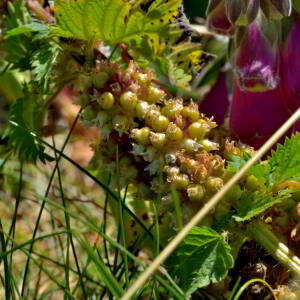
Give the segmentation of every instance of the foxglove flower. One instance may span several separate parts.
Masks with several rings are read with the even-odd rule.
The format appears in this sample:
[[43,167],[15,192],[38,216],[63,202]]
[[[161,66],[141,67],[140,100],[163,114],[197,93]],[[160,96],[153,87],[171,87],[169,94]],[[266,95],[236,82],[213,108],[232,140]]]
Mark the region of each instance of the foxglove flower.
[[255,19],[258,14],[258,13],[260,6],[260,1],[258,0],[225,0],[225,6],[227,15],[232,24],[239,25],[246,25],[252,23]]
[[221,73],[216,83],[212,88],[210,92],[206,95],[204,99],[199,106],[199,110],[203,113],[208,117],[214,117],[214,121],[219,125],[223,125],[225,116],[229,106],[228,91],[226,83],[225,73]]
[[261,0],[260,3],[261,8],[268,19],[281,19],[281,18],[290,16],[292,11],[292,0]]
[[[280,19],[284,17],[290,16],[292,11],[292,0],[210,0],[208,6],[207,13],[209,17],[210,14],[214,14],[214,24],[221,24],[220,20],[223,20],[224,24],[229,20],[233,25],[246,25],[250,24],[255,20],[258,15],[260,8],[268,19]],[[298,3],[297,5],[300,10],[300,6]],[[295,3],[298,1],[294,1]],[[226,9],[224,12],[224,8]],[[226,13],[226,17],[224,16]]]
[[207,10],[207,25],[208,29],[219,34],[228,35],[233,35],[235,31],[235,25],[234,27],[228,18],[225,10],[224,1],[222,0],[210,0]]
[[299,77],[300,69],[300,17],[297,17],[294,22],[281,49],[281,64],[280,68],[281,82],[282,90],[284,95],[284,99],[289,109],[293,111],[300,107],[300,81]]
[[234,48],[231,54],[231,59],[238,83],[241,89],[251,91],[264,91],[273,89],[277,87],[279,80],[279,56],[278,39],[280,30],[274,22],[268,22],[261,13],[260,16],[252,23],[246,27],[240,27],[236,35]]
[[[245,143],[254,147],[257,149],[291,116],[290,112],[286,109],[281,92],[279,88],[270,91],[262,92],[252,92],[242,91],[236,84],[230,110],[230,126],[233,133]],[[288,134],[292,133],[291,129]]]

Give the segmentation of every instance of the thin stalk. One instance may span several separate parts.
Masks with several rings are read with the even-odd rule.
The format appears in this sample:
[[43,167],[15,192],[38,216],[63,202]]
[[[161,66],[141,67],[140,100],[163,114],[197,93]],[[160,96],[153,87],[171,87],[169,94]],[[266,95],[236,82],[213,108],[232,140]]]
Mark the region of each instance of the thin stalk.
[[[5,298],[6,300],[10,300],[11,296],[11,276],[10,269],[8,263],[7,256],[5,256],[3,257],[4,265],[4,278],[5,294]],[[2,252],[6,252],[6,245],[5,241],[3,228],[1,218],[0,220],[0,240]]]
[[261,279],[258,278],[247,281],[243,286],[242,286],[235,296],[233,300],[238,300],[241,296],[242,294],[248,286],[256,282],[262,283],[265,286],[271,291],[273,297],[277,300],[277,298],[275,294],[274,294],[272,289],[270,285],[265,281]]
[[269,253],[278,261],[284,266],[288,269],[292,270],[294,272],[300,277],[300,260],[295,254],[291,252],[287,246],[283,243],[268,229],[267,225],[261,222],[255,222],[247,225],[247,233],[265,249]]
[[11,253],[15,251],[20,250],[25,247],[31,244],[31,243],[52,237],[56,235],[66,234],[68,232],[64,230],[64,231],[57,232],[49,234],[44,235],[30,240],[23,243],[19,244],[16,245],[16,242],[14,248],[12,248],[9,250],[3,251],[5,252],[0,252],[0,259],[4,258],[6,256]]
[[[116,150],[116,162],[117,178],[117,182],[119,198],[118,204],[119,212],[120,229],[121,233],[121,239],[123,247],[126,248],[125,230],[124,228],[123,209],[123,208],[120,191],[120,185],[119,178],[120,180],[119,165],[119,150],[117,145]],[[128,264],[127,255],[123,253],[122,252],[124,262],[125,272],[126,289],[128,288],[129,284],[129,277]],[[125,202],[127,192],[124,196],[124,200]]]
[[[62,181],[60,169],[58,164],[57,169],[59,185],[64,211],[66,222],[66,226],[68,231],[67,240],[67,255],[66,260],[67,264],[66,271],[66,287],[69,293],[70,292],[69,277],[69,245],[71,244],[73,254],[75,261],[81,287],[83,293],[84,299],[87,299],[87,296],[82,278],[80,267],[78,261],[72,234],[71,230],[69,213],[68,212],[67,208],[67,204],[65,200],[62,183]],[[57,154],[54,150],[56,160],[58,160]],[[55,142],[54,145],[55,147]]]
[[[101,187],[111,196],[114,201],[118,201],[118,196],[105,185],[94,176],[86,170],[73,160],[59,150],[54,147],[42,139],[40,138],[32,132],[27,130],[28,134],[29,133],[38,141],[51,149],[56,152],[63,158],[69,162],[73,165],[83,173],[95,182]],[[124,204],[123,208],[142,228],[149,237],[153,240],[155,240],[154,236],[138,217],[125,205]],[[9,123],[16,127],[21,126],[15,122],[11,121],[9,121]],[[22,129],[26,130],[26,127]]]
[[[21,196],[23,177],[23,166],[24,164],[22,160],[21,159],[20,166],[20,173],[18,189],[16,200],[15,210],[14,211],[13,218],[11,226],[9,230],[9,238],[11,235],[12,234],[14,240],[15,234],[15,227],[17,216],[18,208],[21,200]],[[8,243],[9,239],[7,239],[7,243]],[[7,244],[5,245],[7,246]]]
[[[66,226],[67,230],[70,232],[67,236],[67,246],[65,264],[65,275],[66,289],[70,294],[69,274],[69,268],[70,262],[69,258],[70,238],[71,232],[69,216],[67,211],[67,207],[65,202],[64,193],[63,189],[62,184],[60,169],[59,165],[58,164],[57,171],[58,179],[60,192],[62,200],[63,208],[64,206],[64,211]],[[52,137],[53,145],[55,148],[55,140],[53,136]],[[55,151],[54,153],[56,161],[58,160],[57,154]]]
[[33,300],[36,300],[38,296],[38,292],[39,290],[41,277],[42,269],[39,269],[38,276],[38,278],[36,282],[35,292],[34,293]]
[[[20,162],[20,174],[19,179],[18,190],[16,200],[15,208],[13,216],[13,218],[9,232],[8,237],[6,241],[6,249],[11,236],[12,234],[11,244],[11,248],[13,248],[14,244],[15,233],[15,229],[17,217],[17,213],[19,208],[19,205],[21,201],[21,196],[23,181],[23,169],[24,163],[22,159]],[[11,275],[12,273],[13,254],[13,252],[10,255],[10,262],[9,271]]]
[[209,212],[224,196],[228,192],[232,186],[238,182],[244,175],[257,161],[263,157],[276,142],[280,137],[284,135],[287,130],[300,118],[300,107],[272,136],[241,169],[241,170],[237,173],[225,184],[223,188],[210,199],[203,207],[190,221],[174,238],[164,249],[160,254],[153,262],[137,280],[133,284],[127,291],[125,295],[120,300],[128,300],[132,298],[137,290],[139,289],[164,261],[168,258],[175,249],[183,240],[187,236],[194,226],[196,226]]
[[[35,251],[32,252],[32,253],[37,256],[44,260],[45,260],[52,263],[53,264],[58,267],[65,268],[65,266],[64,264],[54,260],[49,257]],[[81,276],[83,276],[86,280],[99,286],[102,287],[102,285],[97,281],[93,279],[86,274],[82,274]],[[73,273],[79,276],[78,271],[74,269],[71,267],[69,267],[69,270]]]
[[[106,234],[106,231],[107,215],[108,201],[109,197],[107,193],[106,192],[104,208],[103,225],[103,233]],[[107,261],[107,264],[111,272],[111,267],[109,259],[108,249],[106,239],[103,239],[104,249],[105,256]],[[108,181],[108,185],[110,184],[111,176],[110,176]]]
[[[23,282],[21,292],[21,296],[24,297],[25,290],[28,272],[29,272],[29,265],[31,257],[31,255],[28,255],[26,263],[24,273]],[[61,150],[62,154],[70,138],[78,120],[83,108],[81,108],[76,117],[64,143]],[[40,221],[44,207],[46,203],[46,200],[43,200],[36,222],[32,237],[32,241],[35,239]],[[56,161],[56,163],[51,175],[49,181],[45,194],[46,199],[48,195],[51,187],[54,176],[58,166],[58,164],[62,156],[60,154],[58,158]],[[29,254],[33,253],[32,252],[34,243],[32,242],[29,249]]]

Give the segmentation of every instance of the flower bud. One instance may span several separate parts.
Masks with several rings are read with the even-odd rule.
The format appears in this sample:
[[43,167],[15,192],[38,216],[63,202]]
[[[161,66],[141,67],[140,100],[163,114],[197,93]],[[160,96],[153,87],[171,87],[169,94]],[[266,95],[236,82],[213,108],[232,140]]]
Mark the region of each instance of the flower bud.
[[192,185],[187,188],[187,192],[189,200],[194,201],[200,201],[204,198],[205,194],[205,190],[203,186],[199,184],[195,185]]
[[210,177],[206,180],[205,184],[205,188],[206,186],[207,190],[213,193],[215,193],[222,189],[224,185],[223,180],[221,178],[217,177]]
[[279,30],[278,25],[273,22],[268,22],[261,13],[253,23],[246,27],[239,27],[235,38],[234,53],[231,54],[232,63],[238,83],[241,89],[251,91],[264,91],[273,89],[277,87],[279,80],[278,71],[279,73],[279,51],[278,46]]
[[167,118],[171,120],[176,118],[177,115],[182,111],[183,107],[182,101],[180,100],[171,100],[166,103],[166,104],[162,109],[161,111],[163,115],[167,117]]
[[148,102],[143,101],[139,101],[136,107],[136,114],[138,118],[143,119],[149,111],[151,108],[151,107],[148,103]]
[[150,132],[150,141],[152,145],[156,148],[160,149],[161,148],[165,145],[166,141],[166,137],[164,133],[156,133]]
[[182,148],[188,152],[196,152],[200,150],[201,146],[201,145],[194,140],[192,139],[186,138],[182,141],[181,146]]
[[162,115],[157,115],[156,117],[155,113],[151,119],[151,123],[152,127],[155,131],[162,132],[166,130],[168,128],[169,122],[168,118]]
[[148,92],[146,100],[150,103],[156,103],[162,100],[163,100],[164,96],[165,96],[165,92],[162,90],[158,88],[151,86],[149,86],[147,92]]
[[190,105],[186,106],[182,109],[181,114],[183,117],[187,118],[192,122],[194,122],[198,120],[200,116],[199,110],[198,109],[198,105],[195,103],[191,103]]
[[138,143],[143,145],[148,144],[149,140],[150,129],[146,127],[144,127],[140,129],[133,128],[135,129],[132,129],[131,134],[130,136]]
[[130,91],[128,91],[124,93],[120,96],[120,105],[127,111],[133,112],[134,111],[136,107],[138,102],[138,98],[136,94]]
[[198,122],[195,122],[191,124],[188,128],[188,131],[189,135],[192,139],[196,139],[199,140],[203,139],[208,132],[209,132],[210,128],[209,124],[207,123],[203,120],[199,120]]
[[104,87],[109,79],[109,75],[105,72],[101,72],[94,74],[92,77],[92,81],[94,86],[98,89],[100,89]]
[[97,103],[98,102],[102,109],[107,110],[112,108],[114,104],[114,96],[113,94],[109,92],[105,92],[97,99]]
[[174,141],[178,141],[182,139],[183,137],[183,133],[181,129],[178,126],[171,122],[168,126],[166,132],[166,137],[170,140]]
[[177,190],[181,190],[186,189],[189,184],[189,177],[185,174],[180,174],[173,176],[170,178],[168,178]]
[[268,19],[281,19],[281,18],[290,16],[292,11],[292,0],[265,0],[261,1],[261,7],[265,15]]
[[223,0],[210,0],[207,11],[207,25],[208,29],[219,34],[229,35],[233,35],[235,31],[235,26],[231,23],[226,14],[225,6]]
[[257,15],[259,10],[260,5],[260,1],[258,0],[225,0],[225,6],[227,15],[232,24],[239,25],[247,25],[253,22]]

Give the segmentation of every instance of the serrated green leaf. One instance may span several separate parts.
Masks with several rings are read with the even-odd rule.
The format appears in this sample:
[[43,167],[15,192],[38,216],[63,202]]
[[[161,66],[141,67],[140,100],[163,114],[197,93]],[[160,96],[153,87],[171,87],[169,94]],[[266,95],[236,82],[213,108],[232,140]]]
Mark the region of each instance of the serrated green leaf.
[[9,138],[9,144],[13,147],[13,151],[22,159],[28,162],[36,163],[39,158],[45,164],[46,160],[50,161],[54,160],[50,156],[44,153],[44,148],[41,144],[36,141],[34,137],[31,133],[38,134],[41,124],[41,120],[43,120],[44,110],[42,105],[34,101],[33,96],[26,91],[24,93],[24,97],[20,98],[14,103],[11,106],[9,116],[9,121],[10,123],[8,127],[5,131],[4,136]]
[[[267,164],[261,163],[257,163],[251,167],[247,172],[247,174],[252,175],[253,175],[263,184],[264,184],[268,177],[270,173],[270,166]],[[232,155],[230,158],[230,161],[228,161],[228,171],[231,172],[235,173],[239,171],[247,162],[251,157],[249,154],[245,153],[243,158],[241,157]]]
[[[33,52],[36,47],[35,43],[32,42],[32,38],[26,35],[19,35],[15,36],[6,37],[4,44],[0,44],[0,49],[4,51],[5,55],[5,60],[10,64],[12,69],[20,69],[21,71],[30,69],[30,58]],[[18,0],[13,3],[9,2],[8,1],[9,15],[5,23],[7,31],[21,27],[31,22],[31,18],[24,4],[24,0]]]
[[6,38],[19,35],[22,34],[34,32],[44,32],[45,34],[48,33],[49,29],[49,26],[47,25],[35,22],[32,23],[23,25],[10,30],[6,32]]
[[222,281],[227,275],[228,270],[233,267],[233,258],[230,252],[230,248],[222,235],[207,227],[194,227],[192,230],[175,252],[169,259],[168,266],[172,268],[172,273],[180,282],[180,287],[189,295],[197,289],[208,285],[211,283],[216,283]]
[[271,193],[265,193],[257,191],[258,192],[244,192],[241,199],[239,203],[239,207],[237,209],[238,214],[232,217],[238,222],[242,222],[247,221],[258,215],[262,213],[276,204],[281,203],[287,199],[291,196],[291,191],[287,190],[282,190],[276,196]]
[[48,81],[52,70],[55,66],[56,60],[59,54],[60,50],[58,46],[49,44],[43,44],[39,49],[34,52],[31,59],[31,63],[33,70],[34,78],[39,84],[45,88],[47,87]]
[[66,37],[71,37],[84,40],[101,40],[109,44],[116,44],[122,42],[130,42],[130,40],[145,35],[165,37],[170,36],[170,23],[178,14],[178,10],[182,2],[181,0],[157,0],[148,7],[147,11],[140,8],[141,0],[130,1],[116,0],[71,0],[67,1],[61,0],[56,0],[56,14],[58,22],[52,29],[55,35]]
[[268,182],[270,186],[273,186],[287,180],[300,180],[300,132],[290,137],[285,139],[284,145],[278,145],[276,151],[272,153],[268,160],[271,171]]

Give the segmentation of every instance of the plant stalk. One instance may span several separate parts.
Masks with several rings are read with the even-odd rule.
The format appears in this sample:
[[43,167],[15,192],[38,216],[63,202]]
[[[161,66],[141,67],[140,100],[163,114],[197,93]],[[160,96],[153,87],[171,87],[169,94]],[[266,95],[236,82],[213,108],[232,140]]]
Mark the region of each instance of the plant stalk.
[[265,249],[269,253],[279,262],[285,267],[291,270],[300,276],[300,260],[285,244],[280,241],[268,227],[267,225],[261,222],[255,222],[247,225],[247,233]]

